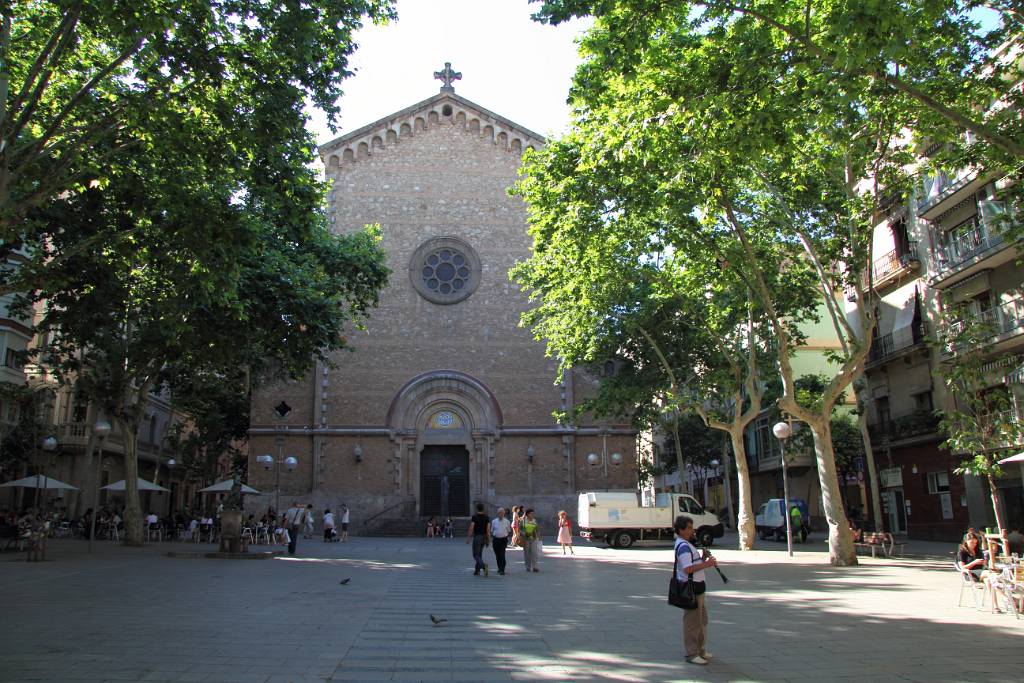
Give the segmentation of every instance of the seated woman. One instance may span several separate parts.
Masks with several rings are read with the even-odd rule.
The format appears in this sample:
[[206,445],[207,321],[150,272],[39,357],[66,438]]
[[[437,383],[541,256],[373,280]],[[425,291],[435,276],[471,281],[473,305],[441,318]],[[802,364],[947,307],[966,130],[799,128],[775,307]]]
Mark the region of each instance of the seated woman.
[[862,542],[863,538],[863,531],[858,525],[856,521],[851,518],[849,521],[849,526],[852,533],[854,542],[857,543]]
[[435,536],[435,531],[437,524],[435,517],[432,516],[428,521],[426,527],[426,537],[431,538]]
[[980,580],[984,577],[986,562],[984,552],[980,543],[980,539],[974,534],[968,533],[964,538],[958,549],[958,563],[960,567],[970,572],[975,580]]

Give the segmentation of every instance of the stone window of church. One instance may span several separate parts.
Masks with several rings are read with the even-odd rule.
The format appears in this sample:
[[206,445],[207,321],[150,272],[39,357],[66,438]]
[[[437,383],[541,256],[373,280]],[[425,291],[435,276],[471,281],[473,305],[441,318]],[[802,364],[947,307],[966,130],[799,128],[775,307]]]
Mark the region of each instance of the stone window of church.
[[429,240],[416,250],[410,263],[410,278],[412,286],[425,298],[437,304],[452,304],[467,298],[475,289],[479,282],[481,269],[479,258],[471,247],[461,239],[450,237],[442,237]]
[[466,257],[455,249],[446,248],[438,250],[427,256],[422,273],[424,282],[427,288],[445,295],[456,293],[464,289],[469,282],[471,274]]

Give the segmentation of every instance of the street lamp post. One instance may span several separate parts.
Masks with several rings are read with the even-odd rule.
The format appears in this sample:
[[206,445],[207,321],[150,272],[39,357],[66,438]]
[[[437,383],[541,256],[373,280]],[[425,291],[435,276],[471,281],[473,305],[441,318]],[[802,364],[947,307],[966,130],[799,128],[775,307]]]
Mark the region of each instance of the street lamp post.
[[256,461],[268,471],[273,467],[275,470],[275,514],[280,515],[280,501],[279,503],[281,467],[283,464],[290,473],[296,469],[299,460],[292,456],[282,458],[279,453],[278,459],[269,454],[257,456]]
[[96,518],[98,514],[98,503],[100,495],[101,472],[103,456],[103,447],[105,439],[111,432],[111,425],[105,418],[99,418],[93,426],[93,434],[99,439],[99,451],[95,476],[93,507],[93,512],[90,522],[90,532],[89,537],[88,552],[91,553],[93,549],[93,543],[95,535],[95,528]]
[[[44,462],[44,465],[42,469],[43,475],[42,505],[40,507],[45,522],[48,509],[47,493],[48,481],[48,462]],[[48,461],[57,450],[59,445],[57,439],[52,436],[47,436],[42,443],[42,447]]]
[[784,513],[786,528],[788,553],[791,558],[793,555],[793,548],[791,519],[789,507],[788,484],[788,480],[787,467],[785,455],[785,440],[791,436],[792,432],[792,428],[788,423],[780,421],[773,426],[773,434],[778,438],[780,443],[784,492]]

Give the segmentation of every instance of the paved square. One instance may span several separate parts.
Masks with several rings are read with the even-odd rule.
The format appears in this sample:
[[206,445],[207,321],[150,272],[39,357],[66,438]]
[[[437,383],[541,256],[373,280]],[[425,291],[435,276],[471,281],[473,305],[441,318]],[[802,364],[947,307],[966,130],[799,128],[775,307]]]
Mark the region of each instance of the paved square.
[[[473,577],[469,547],[461,540],[355,538],[346,545],[300,540],[298,558],[246,561],[168,558],[165,551],[196,547],[159,543],[135,550],[101,542],[95,556],[86,555],[84,541],[58,541],[45,564],[27,564],[11,553],[0,555],[0,575],[4,588],[0,637],[0,681],[194,681],[261,683],[324,681],[508,681],[512,680],[617,681],[1020,681],[1024,662],[1024,620],[955,606],[959,583],[947,557],[952,549],[935,544],[910,544],[917,557],[894,561],[865,559],[859,568],[837,569],[826,565],[823,552],[800,552],[790,561],[779,545],[748,553],[715,548],[730,584],[709,573],[710,649],[717,657],[707,668],[684,664],[681,649],[681,612],[664,604],[672,553],[667,547],[617,550],[581,545],[570,558],[549,542],[539,574],[524,573],[521,551],[511,551],[509,576]],[[445,617],[448,622],[434,627],[428,615]]]

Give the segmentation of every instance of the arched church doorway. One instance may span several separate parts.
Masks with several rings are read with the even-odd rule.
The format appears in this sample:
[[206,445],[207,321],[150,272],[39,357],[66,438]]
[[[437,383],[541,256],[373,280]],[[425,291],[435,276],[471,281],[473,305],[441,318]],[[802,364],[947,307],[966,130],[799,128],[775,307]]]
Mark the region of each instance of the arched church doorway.
[[462,445],[428,445],[423,447],[420,456],[420,496],[421,514],[425,516],[437,516],[441,518],[469,516],[470,506],[470,472],[469,451]]

